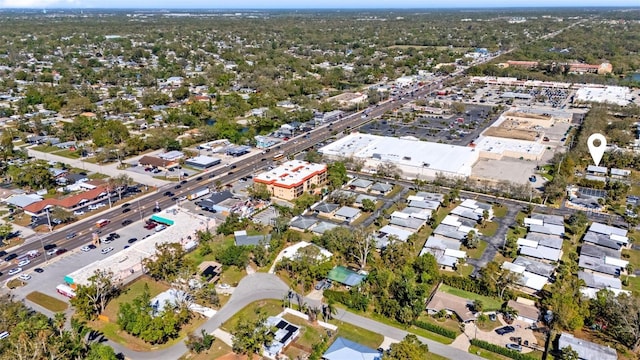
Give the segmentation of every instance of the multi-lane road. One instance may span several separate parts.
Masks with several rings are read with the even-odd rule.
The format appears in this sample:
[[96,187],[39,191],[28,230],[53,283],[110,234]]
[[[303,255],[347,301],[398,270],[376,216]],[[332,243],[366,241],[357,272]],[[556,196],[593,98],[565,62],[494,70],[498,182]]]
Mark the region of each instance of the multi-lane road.
[[[46,244],[56,244],[58,248],[72,250],[90,243],[92,233],[97,230],[96,223],[97,219],[109,219],[110,224],[100,229],[103,235],[117,231],[123,227],[123,221],[128,220],[135,222],[151,215],[156,205],[163,209],[176,204],[171,198],[185,196],[199,189],[212,186],[217,183],[229,184],[243,177],[250,175],[272,163],[274,155],[281,153],[288,156],[301,152],[340,133],[355,129],[388,111],[400,106],[416,98],[435,91],[441,85],[443,80],[438,80],[424,85],[414,91],[401,95],[397,100],[391,99],[354,113],[345,116],[341,119],[329,124],[325,124],[273,147],[267,152],[254,153],[240,158],[233,163],[218,167],[187,180],[177,188],[178,184],[167,185],[158,189],[153,193],[131,201],[128,212],[123,212],[122,204],[126,203],[127,199],[114,203],[113,207],[91,218],[62,227],[49,234],[38,234],[24,245],[12,252],[19,256],[33,250],[38,250],[43,254],[31,260],[30,264],[23,266],[23,270],[41,266],[48,258],[43,249]],[[0,280],[7,278],[7,269],[17,266],[12,262],[0,262]],[[75,237],[67,239],[69,233],[76,233]],[[171,196],[164,195],[169,191]]]

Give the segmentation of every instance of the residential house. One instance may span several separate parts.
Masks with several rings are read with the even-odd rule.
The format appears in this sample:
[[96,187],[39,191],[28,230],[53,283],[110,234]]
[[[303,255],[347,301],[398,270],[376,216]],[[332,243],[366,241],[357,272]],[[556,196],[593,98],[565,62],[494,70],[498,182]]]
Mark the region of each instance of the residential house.
[[517,311],[517,319],[525,322],[530,324],[534,324],[539,320],[540,316],[540,310],[535,306],[535,302],[532,300],[519,297],[515,300],[508,300],[507,306]]
[[369,180],[358,178],[349,183],[348,187],[352,190],[363,192],[367,192],[369,190],[373,183],[374,182]]
[[352,223],[354,221],[359,217],[361,213],[359,209],[347,206],[343,206],[334,213],[334,218],[348,223]]
[[443,310],[447,311],[448,313],[455,314],[462,322],[467,323],[475,320],[476,318],[470,310],[473,302],[472,301],[461,297],[436,290],[434,294],[427,304],[426,309],[429,314],[433,315]]
[[392,184],[384,183],[376,182],[378,183],[373,184],[370,189],[370,193],[384,196],[391,192],[393,190],[393,186]]
[[297,326],[292,324],[280,317],[271,316],[267,318],[266,322],[268,327],[274,330],[274,338],[270,345],[265,347],[265,354],[270,357],[274,358],[283,352],[283,351],[293,340],[299,336],[300,332],[300,328]]
[[575,338],[574,335],[567,333],[562,333],[558,340],[558,349],[560,350],[566,347],[569,347],[577,353],[580,360],[617,360],[618,356],[616,350],[607,346],[600,345],[583,339]]
[[322,356],[322,360],[381,360],[382,356],[379,351],[341,337],[337,337],[335,340]]
[[235,246],[257,246],[259,245],[268,246],[271,239],[271,234],[263,235],[247,235],[246,230],[242,230],[236,231],[234,233]]

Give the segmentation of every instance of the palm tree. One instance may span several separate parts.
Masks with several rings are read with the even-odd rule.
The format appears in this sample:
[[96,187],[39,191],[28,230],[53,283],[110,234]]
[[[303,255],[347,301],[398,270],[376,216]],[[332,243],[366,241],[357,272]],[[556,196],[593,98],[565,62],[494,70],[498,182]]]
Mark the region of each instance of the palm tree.
[[62,337],[64,332],[64,326],[66,322],[66,315],[65,313],[59,312],[54,315],[53,322],[54,327],[58,330],[58,333],[60,337]]

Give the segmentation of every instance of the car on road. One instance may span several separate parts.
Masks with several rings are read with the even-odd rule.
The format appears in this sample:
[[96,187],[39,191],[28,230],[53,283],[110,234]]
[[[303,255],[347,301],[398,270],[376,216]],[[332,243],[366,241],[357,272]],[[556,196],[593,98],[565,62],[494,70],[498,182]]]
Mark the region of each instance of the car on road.
[[107,237],[115,240],[116,239],[120,238],[120,235],[114,232],[109,234],[108,235]]
[[188,181],[187,180],[183,180],[179,183],[183,185],[186,184],[187,184]]
[[179,184],[175,186],[174,189],[179,189],[183,186]]
[[199,177],[198,178],[197,176],[196,181],[200,181],[204,179],[203,178],[202,176]]
[[158,232],[163,230],[166,229],[166,226],[161,224],[155,227],[155,232]]
[[168,191],[164,193],[164,196],[170,197],[174,196],[174,193],[170,191]]
[[131,211],[131,208],[126,208],[122,210],[122,212],[123,214]]
[[30,280],[31,279],[31,275],[27,274],[21,274],[18,278],[21,280],[26,281]]
[[58,255],[60,255],[67,252],[68,250],[64,248],[59,248],[61,249],[57,249],[55,254]]
[[10,275],[14,275],[20,273],[22,270],[22,268],[18,267],[16,268],[14,268],[8,271],[9,276]]
[[44,271],[44,269],[40,268],[36,268],[35,267],[34,272],[39,273],[43,273]]
[[507,345],[506,343],[506,348],[507,348],[514,351],[521,352],[522,350],[522,346],[518,344],[512,343],[508,343]]
[[122,208],[126,208],[130,206],[132,204],[128,203],[126,203],[121,206]]
[[22,260],[18,263],[19,268],[20,267],[25,266],[29,264],[30,262],[30,260],[28,259],[24,259]]
[[504,335],[510,333],[515,332],[515,328],[512,326],[505,326],[495,330],[496,333],[500,335]]
[[216,175],[212,173],[210,174],[209,174],[208,178],[212,178],[216,176]]
[[115,249],[112,247],[108,247],[101,250],[102,255],[103,254],[107,254]]
[[10,254],[3,259],[7,262],[8,262],[18,257],[17,254],[13,253],[15,254]]
[[58,246],[57,245],[52,243],[53,244],[47,244],[43,246],[44,250],[49,250],[54,249]]
[[139,239],[135,238],[130,238],[128,241],[129,244],[131,244],[137,241]]
[[72,232],[66,235],[66,239],[68,239],[68,240],[76,237],[78,235],[74,232]]
[[122,226],[127,226],[131,224],[132,224],[133,221],[129,219],[124,220],[122,222]]
[[49,249],[46,253],[48,256],[52,256],[55,255],[57,250],[54,247],[53,249]]
[[81,216],[85,214],[85,212],[81,210],[77,210],[73,212],[73,215],[77,216]]
[[0,250],[0,257],[2,256],[6,256],[8,253],[6,251],[2,250]]
[[91,251],[91,248],[87,245],[80,248],[80,250],[84,252],[88,252]]

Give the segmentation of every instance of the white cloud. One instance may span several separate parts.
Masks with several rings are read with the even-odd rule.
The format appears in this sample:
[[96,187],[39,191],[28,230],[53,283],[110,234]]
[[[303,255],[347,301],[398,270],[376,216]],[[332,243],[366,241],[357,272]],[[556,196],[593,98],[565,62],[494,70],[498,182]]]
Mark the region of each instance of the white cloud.
[[36,8],[59,7],[74,7],[80,4],[78,0],[0,0],[0,8]]

